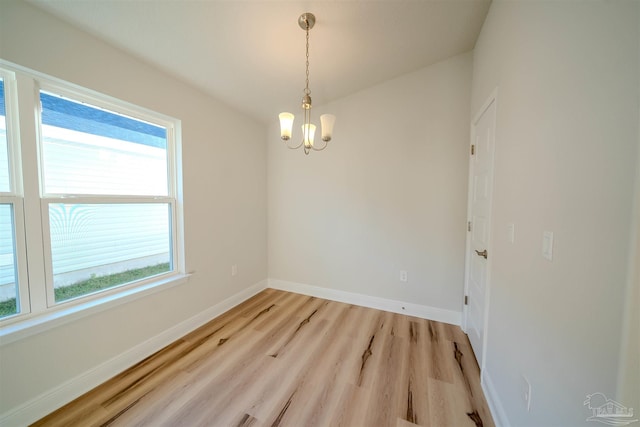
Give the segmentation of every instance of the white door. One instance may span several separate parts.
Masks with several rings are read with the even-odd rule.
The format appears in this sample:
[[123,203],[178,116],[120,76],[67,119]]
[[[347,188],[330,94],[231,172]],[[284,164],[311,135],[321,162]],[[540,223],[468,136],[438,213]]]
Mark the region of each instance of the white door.
[[471,132],[472,146],[470,152],[470,170],[468,204],[468,230],[465,281],[465,328],[481,370],[483,367],[485,342],[486,338],[487,313],[489,298],[488,290],[489,260],[492,255],[488,252],[491,221],[491,204],[492,196],[496,109],[496,97],[492,95],[471,124]]

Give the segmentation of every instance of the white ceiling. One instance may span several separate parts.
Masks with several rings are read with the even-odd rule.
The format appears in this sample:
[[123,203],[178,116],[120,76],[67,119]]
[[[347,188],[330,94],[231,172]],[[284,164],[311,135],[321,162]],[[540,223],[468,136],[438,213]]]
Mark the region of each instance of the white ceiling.
[[489,8],[490,0],[282,1],[104,0],[28,0],[33,4],[162,69],[261,121],[276,121],[278,112],[287,110],[297,113],[304,86],[305,35],[296,22],[302,12],[314,12],[317,22],[310,35],[310,87],[315,106],[328,102],[472,49]]

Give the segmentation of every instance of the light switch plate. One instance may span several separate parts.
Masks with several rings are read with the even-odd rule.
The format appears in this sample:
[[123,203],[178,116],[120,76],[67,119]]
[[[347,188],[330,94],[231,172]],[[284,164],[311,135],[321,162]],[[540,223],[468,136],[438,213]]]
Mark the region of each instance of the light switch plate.
[[553,241],[554,239],[553,232],[549,231],[543,231],[542,250],[542,254],[545,259],[552,261],[553,257]]
[[507,235],[509,243],[514,243],[515,239],[515,224],[513,223],[509,223],[507,227]]

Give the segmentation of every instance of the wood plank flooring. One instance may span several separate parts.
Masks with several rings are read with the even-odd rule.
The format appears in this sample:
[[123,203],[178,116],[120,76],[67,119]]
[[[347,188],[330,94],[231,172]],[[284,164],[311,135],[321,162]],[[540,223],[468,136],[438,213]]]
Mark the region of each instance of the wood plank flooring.
[[291,293],[267,289],[34,424],[40,426],[295,426],[399,427],[422,426],[494,426],[479,383],[479,370],[466,336],[458,327],[417,318]]

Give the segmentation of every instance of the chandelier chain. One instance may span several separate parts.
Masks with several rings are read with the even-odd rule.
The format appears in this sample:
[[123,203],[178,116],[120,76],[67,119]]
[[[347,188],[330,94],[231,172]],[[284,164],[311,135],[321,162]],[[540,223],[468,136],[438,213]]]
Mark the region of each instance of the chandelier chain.
[[306,86],[304,92],[306,95],[310,95],[309,82],[309,25],[307,22],[306,33]]

